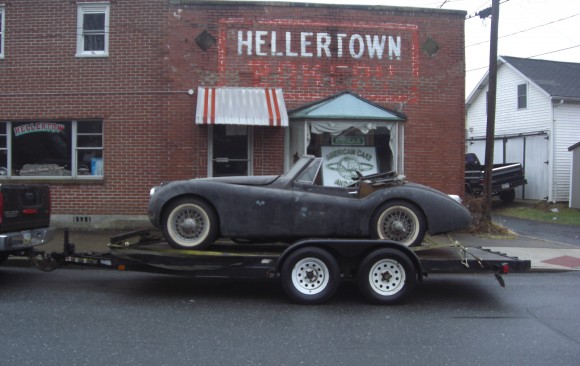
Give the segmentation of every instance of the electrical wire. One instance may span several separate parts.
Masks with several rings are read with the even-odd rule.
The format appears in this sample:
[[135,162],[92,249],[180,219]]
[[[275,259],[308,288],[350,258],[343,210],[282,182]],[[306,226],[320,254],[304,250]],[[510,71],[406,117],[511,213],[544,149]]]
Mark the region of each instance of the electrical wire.
[[[526,29],[509,34],[498,37],[499,38],[504,38],[512,36],[518,34],[522,33],[542,27],[556,23],[565,20],[569,19],[576,16],[580,15],[580,13],[576,13],[567,17],[556,20],[536,26]],[[485,40],[480,42],[471,44],[466,46],[466,48],[490,42],[489,40]]]

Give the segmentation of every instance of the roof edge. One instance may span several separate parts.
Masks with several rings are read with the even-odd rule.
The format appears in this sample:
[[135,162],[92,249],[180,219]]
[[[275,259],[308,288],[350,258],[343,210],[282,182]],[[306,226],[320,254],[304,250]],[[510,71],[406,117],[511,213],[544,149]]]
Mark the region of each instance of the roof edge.
[[431,8],[420,8],[400,6],[376,5],[344,4],[315,3],[297,2],[265,1],[243,1],[235,0],[231,1],[225,0],[217,0],[213,1],[209,0],[169,0],[169,4],[174,5],[217,5],[240,6],[264,6],[287,7],[325,8],[346,8],[366,10],[390,10],[404,12],[427,13],[433,13],[454,15],[463,17],[467,16],[467,12],[462,10]]

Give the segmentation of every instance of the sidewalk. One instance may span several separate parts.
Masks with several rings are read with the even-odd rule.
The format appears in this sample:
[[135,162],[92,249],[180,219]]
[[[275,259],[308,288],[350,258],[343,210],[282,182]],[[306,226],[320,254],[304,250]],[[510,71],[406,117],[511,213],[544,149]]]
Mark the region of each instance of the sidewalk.
[[[543,239],[527,237],[519,235],[513,238],[490,238],[458,233],[450,235],[466,247],[480,247],[503,253],[509,256],[531,260],[531,271],[580,270],[580,246],[573,246],[568,244],[555,242]],[[69,232],[69,241],[75,244],[77,252],[105,252],[109,250],[107,245],[111,237],[124,233],[124,231],[94,230],[88,231],[77,230]],[[53,241],[37,248],[46,252],[57,251],[62,251],[64,235],[64,230],[60,229],[57,232]],[[431,238],[438,242],[449,242],[447,235],[439,235]]]

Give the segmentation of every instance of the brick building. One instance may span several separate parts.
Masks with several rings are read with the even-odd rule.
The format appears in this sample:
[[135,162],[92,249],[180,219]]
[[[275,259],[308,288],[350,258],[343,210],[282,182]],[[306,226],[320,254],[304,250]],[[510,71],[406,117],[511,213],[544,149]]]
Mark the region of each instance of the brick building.
[[457,195],[463,191],[464,117],[464,12],[459,11],[373,6],[344,6],[294,3],[167,0],[111,1],[54,0],[50,1],[6,0],[0,7],[0,183],[41,182],[51,184],[54,221],[57,225],[97,227],[126,226],[145,219],[149,188],[167,180],[209,176],[282,173],[298,154],[309,153],[326,157],[328,169],[327,184],[347,184],[343,170],[399,170],[411,180]]

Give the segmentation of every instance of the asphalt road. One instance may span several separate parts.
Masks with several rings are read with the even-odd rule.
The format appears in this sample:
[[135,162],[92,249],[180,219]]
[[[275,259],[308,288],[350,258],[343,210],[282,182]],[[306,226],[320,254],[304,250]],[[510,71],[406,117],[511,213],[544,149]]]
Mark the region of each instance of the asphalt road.
[[492,275],[446,275],[432,276],[419,286],[404,305],[386,307],[369,305],[363,302],[352,285],[344,284],[335,300],[323,306],[300,306],[289,303],[277,283],[235,282],[210,282],[170,276],[97,270],[62,269],[47,274],[28,268],[0,267],[0,364],[4,366],[19,365],[429,365],[577,365],[580,355],[580,272],[511,274],[506,277],[507,289],[500,289]]
[[546,223],[537,221],[527,220],[505,216],[493,215],[493,220],[510,229],[516,233],[522,236],[575,246],[576,247],[580,247],[580,226],[570,225],[565,225],[554,223]]

